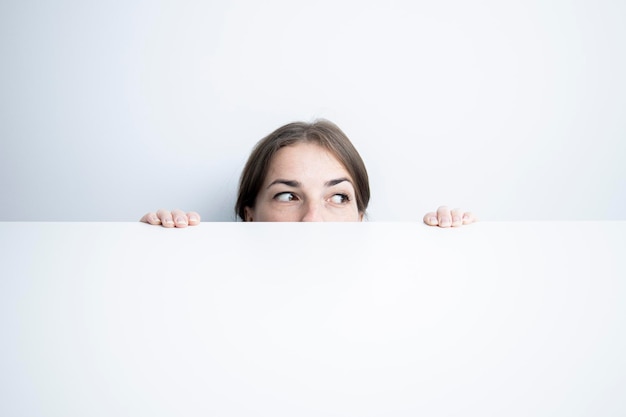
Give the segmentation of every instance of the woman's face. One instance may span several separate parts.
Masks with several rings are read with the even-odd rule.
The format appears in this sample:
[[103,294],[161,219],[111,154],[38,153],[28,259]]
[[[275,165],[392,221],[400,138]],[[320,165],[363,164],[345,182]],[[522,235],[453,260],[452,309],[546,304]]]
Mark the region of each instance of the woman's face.
[[281,148],[274,156],[262,187],[257,196],[254,208],[245,207],[246,221],[290,221],[294,222],[315,221],[362,221],[363,214],[358,211],[353,180],[343,166],[332,153],[317,144],[304,142]]

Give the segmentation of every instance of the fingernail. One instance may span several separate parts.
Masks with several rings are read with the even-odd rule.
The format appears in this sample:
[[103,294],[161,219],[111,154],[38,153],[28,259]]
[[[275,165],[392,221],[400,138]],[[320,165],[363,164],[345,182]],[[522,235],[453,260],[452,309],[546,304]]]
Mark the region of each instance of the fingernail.
[[191,222],[195,222],[199,220],[198,219],[197,217],[192,215],[192,217],[191,215],[189,219]]
[[173,220],[170,219],[166,219],[164,222],[164,224],[168,225],[172,225],[174,224]]
[[185,219],[181,217],[177,217],[176,219],[176,223],[181,224],[185,224],[187,223]]
[[458,216],[454,216],[453,218],[453,222],[460,222],[460,218]]
[[437,222],[437,218],[435,217],[431,217],[429,220],[430,224],[436,224]]
[[451,222],[449,218],[442,218],[441,223],[440,221],[440,225],[445,226],[447,226],[451,224]]

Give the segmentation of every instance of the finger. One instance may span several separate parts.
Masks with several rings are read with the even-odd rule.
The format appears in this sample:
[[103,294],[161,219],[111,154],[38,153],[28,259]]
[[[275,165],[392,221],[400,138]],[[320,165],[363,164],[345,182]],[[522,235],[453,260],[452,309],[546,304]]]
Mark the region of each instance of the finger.
[[479,221],[478,220],[474,214],[470,212],[467,212],[463,214],[463,224],[465,225],[473,223],[477,221]]
[[175,226],[172,216],[172,214],[169,210],[161,209],[157,211],[157,215],[160,220],[163,227],[170,228]]
[[450,209],[446,206],[440,206],[437,211],[438,225],[440,227],[446,228],[451,226],[452,222],[451,213]]
[[179,228],[183,228],[187,227],[189,222],[186,213],[179,209],[176,209],[171,212],[176,227]]
[[157,213],[151,212],[146,214],[140,219],[140,223],[141,222],[147,223],[153,225],[158,225],[162,223],[156,214]]
[[463,225],[463,213],[461,209],[456,208],[456,209],[451,210],[451,219],[452,221],[451,226],[454,227],[458,227]]
[[437,226],[438,224],[437,214],[434,212],[430,212],[425,214],[423,219],[424,223],[430,226]]
[[192,226],[196,225],[200,223],[201,219],[200,215],[196,212],[188,212],[187,215],[188,221],[190,226]]

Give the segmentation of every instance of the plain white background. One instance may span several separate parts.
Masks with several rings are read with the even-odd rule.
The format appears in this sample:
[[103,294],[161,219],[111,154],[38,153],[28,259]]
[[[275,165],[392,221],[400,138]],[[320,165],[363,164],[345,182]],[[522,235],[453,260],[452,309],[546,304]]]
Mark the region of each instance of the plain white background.
[[336,122],[351,138],[368,166],[373,194],[369,211],[371,220],[420,220],[424,212],[443,204],[471,209],[485,220],[626,219],[626,47],[626,3],[619,1],[346,1],[198,1],[61,1],[5,0],[0,3],[0,182],[2,193],[0,220],[45,220],[136,221],[146,212],[162,207],[198,210],[205,220],[232,221],[238,175],[251,148],[259,139],[286,122],[324,117]]
[[625,417],[626,323],[626,222],[484,222],[452,230],[433,229],[416,222],[383,222],[327,224],[206,223],[177,231],[133,222],[56,223],[52,222],[0,222],[0,415],[13,417],[208,416],[335,417],[452,417]]

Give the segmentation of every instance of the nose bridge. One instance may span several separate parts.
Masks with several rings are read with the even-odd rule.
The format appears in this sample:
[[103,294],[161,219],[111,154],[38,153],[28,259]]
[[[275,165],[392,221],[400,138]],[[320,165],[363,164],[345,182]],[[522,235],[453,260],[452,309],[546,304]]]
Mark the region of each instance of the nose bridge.
[[313,199],[309,199],[304,205],[303,211],[303,215],[301,221],[304,222],[319,222],[323,221],[322,210],[323,210],[322,203]]

